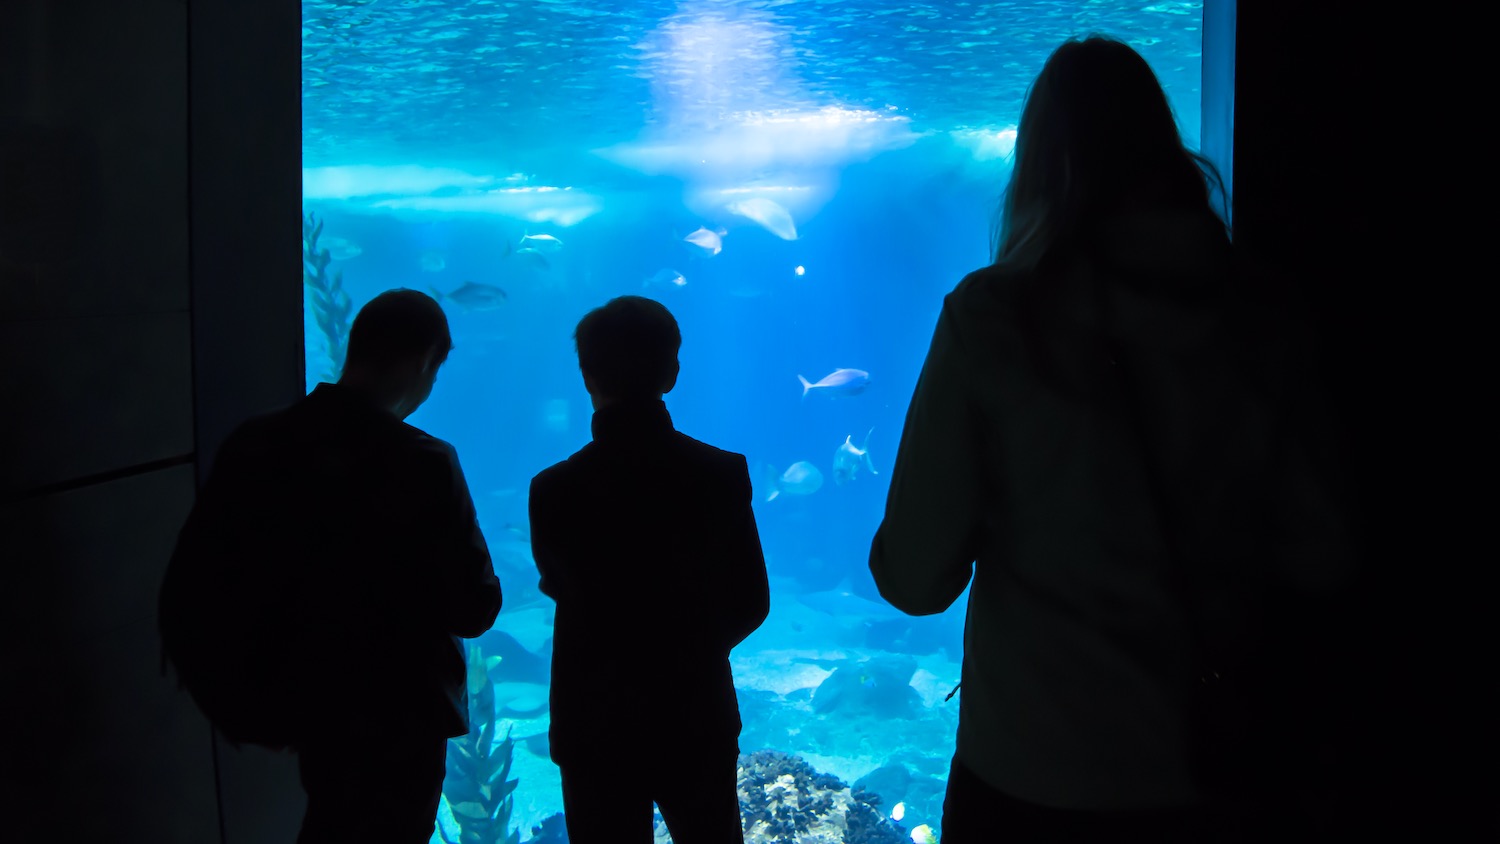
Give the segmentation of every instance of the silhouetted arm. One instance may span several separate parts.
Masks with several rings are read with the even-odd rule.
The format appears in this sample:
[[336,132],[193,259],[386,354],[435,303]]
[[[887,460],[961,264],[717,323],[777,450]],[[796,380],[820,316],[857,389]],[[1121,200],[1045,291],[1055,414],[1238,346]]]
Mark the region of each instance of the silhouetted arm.
[[726,592],[723,598],[724,606],[729,609],[724,618],[727,649],[732,649],[759,628],[769,614],[769,593],[767,573],[752,506],[753,492],[746,460],[740,455],[733,485],[732,509],[729,521]]
[[561,537],[551,518],[551,486],[548,474],[544,472],[534,477],[531,483],[528,498],[528,512],[532,555],[539,574],[539,590],[557,602],[563,591],[560,586],[563,576],[562,546]]
[[890,483],[884,519],[872,543],[869,567],[882,596],[897,608],[914,615],[936,614],[948,608],[967,586],[977,554],[982,515],[978,417],[969,402],[966,382],[974,373],[955,336],[952,316],[944,305],[907,416]]
[[442,552],[436,562],[443,587],[442,608],[443,620],[450,634],[467,638],[477,637],[491,628],[502,604],[501,586],[494,572],[490,554],[478,524],[474,504],[455,451],[449,446],[446,450],[447,513],[442,514],[444,533],[440,540]]

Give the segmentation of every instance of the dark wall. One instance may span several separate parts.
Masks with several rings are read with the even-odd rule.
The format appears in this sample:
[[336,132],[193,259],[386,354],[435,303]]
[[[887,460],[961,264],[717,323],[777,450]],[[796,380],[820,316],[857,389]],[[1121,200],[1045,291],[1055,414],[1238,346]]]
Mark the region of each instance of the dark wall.
[[1461,400],[1479,382],[1465,377],[1471,365],[1443,337],[1462,335],[1464,301],[1475,276],[1463,261],[1481,240],[1465,245],[1452,195],[1466,180],[1452,174],[1479,149],[1438,127],[1466,109],[1445,92],[1466,83],[1433,53],[1458,50],[1443,22],[1405,14],[1387,18],[1345,5],[1262,0],[1239,4],[1235,163],[1235,233],[1238,241],[1289,274],[1313,314],[1326,389],[1342,425],[1343,461],[1357,514],[1360,543],[1358,584],[1307,630],[1307,651],[1301,706],[1315,716],[1303,738],[1312,753],[1289,779],[1327,840],[1384,838],[1403,833],[1433,840],[1464,840],[1481,828],[1464,806],[1486,806],[1496,778],[1487,771],[1494,749],[1490,710],[1492,683],[1461,683],[1486,656],[1474,655],[1477,624],[1493,615],[1489,599],[1468,599],[1482,574],[1462,541],[1463,519],[1450,494],[1462,489],[1450,476],[1473,472],[1474,453],[1464,451]]
[[[0,453],[1,663],[6,673],[0,693],[0,812],[7,841],[213,842],[221,838],[210,727],[162,670],[155,627],[156,589],[202,470],[233,421],[295,398],[301,391],[299,4],[295,1],[166,0],[7,0],[0,28]],[[277,794],[246,773],[225,804],[231,834],[246,813],[233,811],[237,795]],[[283,836],[230,835],[231,840],[277,840]],[[288,782],[284,762],[275,781]]]
[[[229,431],[249,416],[291,403],[305,394],[301,238],[301,0],[191,0],[189,20],[190,58],[189,66],[191,257],[193,308],[194,409],[198,482],[205,478],[215,452]],[[216,744],[224,844],[294,841],[304,805],[293,756],[254,748],[234,749],[219,739]]]
[[0,506],[5,585],[0,591],[4,665],[0,806],[8,841],[89,840],[210,841],[218,834],[208,726],[162,677],[154,622],[155,588],[194,491],[194,436],[188,248],[187,15],[183,3],[44,2],[7,2],[0,34],[0,441],[4,501]]

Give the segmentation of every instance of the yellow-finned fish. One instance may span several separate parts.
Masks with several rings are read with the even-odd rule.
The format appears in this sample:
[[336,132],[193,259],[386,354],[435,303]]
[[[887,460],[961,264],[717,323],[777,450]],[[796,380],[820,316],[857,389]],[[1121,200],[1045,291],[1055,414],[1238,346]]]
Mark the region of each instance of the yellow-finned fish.
[[914,844],[938,844],[939,838],[929,825],[923,824],[914,829],[911,834],[911,839]]

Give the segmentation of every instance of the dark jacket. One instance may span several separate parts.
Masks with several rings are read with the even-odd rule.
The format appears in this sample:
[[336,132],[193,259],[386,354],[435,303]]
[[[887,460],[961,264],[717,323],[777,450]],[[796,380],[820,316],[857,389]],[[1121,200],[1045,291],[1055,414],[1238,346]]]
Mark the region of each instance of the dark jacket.
[[249,571],[260,585],[271,584],[284,634],[290,637],[300,696],[296,745],[332,732],[364,729],[455,737],[466,732],[465,663],[458,637],[475,637],[490,629],[503,598],[454,448],[405,423],[348,387],[324,383],[291,407],[247,421],[228,437],[180,537],[178,552]]
[[[883,597],[908,613],[931,614],[947,608],[970,583],[956,755],[988,785],[1034,803],[1070,809],[1139,809],[1197,802],[1202,796],[1192,769],[1188,710],[1194,692],[1192,607],[1175,584],[1181,575],[1221,585],[1216,624],[1252,611],[1240,604],[1262,590],[1330,591],[1349,577],[1346,524],[1324,475],[1312,469],[1326,447],[1326,427],[1299,348],[1286,328],[1237,282],[1228,242],[1214,222],[1143,214],[1119,219],[1104,234],[1092,261],[1080,256],[1041,283],[997,266],[972,273],[946,298],[906,420],[882,524],[871,547],[870,568]],[[1046,325],[1029,330],[1022,290],[1037,282],[1052,299]],[[1143,448],[1124,389],[1133,382],[1152,442]],[[1152,476],[1159,477],[1169,516],[1158,510]]]
[[559,766],[581,761],[589,752],[617,753],[621,737],[640,736],[656,751],[721,746],[733,753],[741,726],[728,657],[731,649],[762,624],[770,609],[767,577],[751,503],[751,485],[744,456],[717,449],[676,432],[662,402],[654,401],[601,409],[592,419],[594,441],[568,459],[541,472],[532,481],[529,501],[533,555],[541,576],[540,589],[556,601],[551,700],[551,754]]

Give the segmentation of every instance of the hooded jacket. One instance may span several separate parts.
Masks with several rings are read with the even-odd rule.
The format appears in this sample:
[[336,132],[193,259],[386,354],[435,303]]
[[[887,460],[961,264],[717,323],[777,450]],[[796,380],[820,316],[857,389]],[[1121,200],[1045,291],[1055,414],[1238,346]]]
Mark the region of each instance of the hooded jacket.
[[[1143,211],[1113,219],[1082,249],[1043,271],[1019,272],[1000,264],[971,273],[947,296],[907,415],[884,517],[871,549],[870,568],[883,597],[913,615],[942,612],[971,584],[966,629],[956,757],[982,780],[1009,795],[1049,807],[1091,810],[1160,808],[1196,804],[1204,795],[1193,768],[1187,715],[1194,684],[1196,619],[1208,615],[1233,635],[1251,636],[1255,620],[1245,598],[1273,584],[1307,590],[1327,588],[1344,577],[1342,526],[1328,490],[1319,484],[1312,393],[1296,336],[1239,276],[1227,238],[1207,220]],[[1196,583],[1190,600],[1176,584]]]

